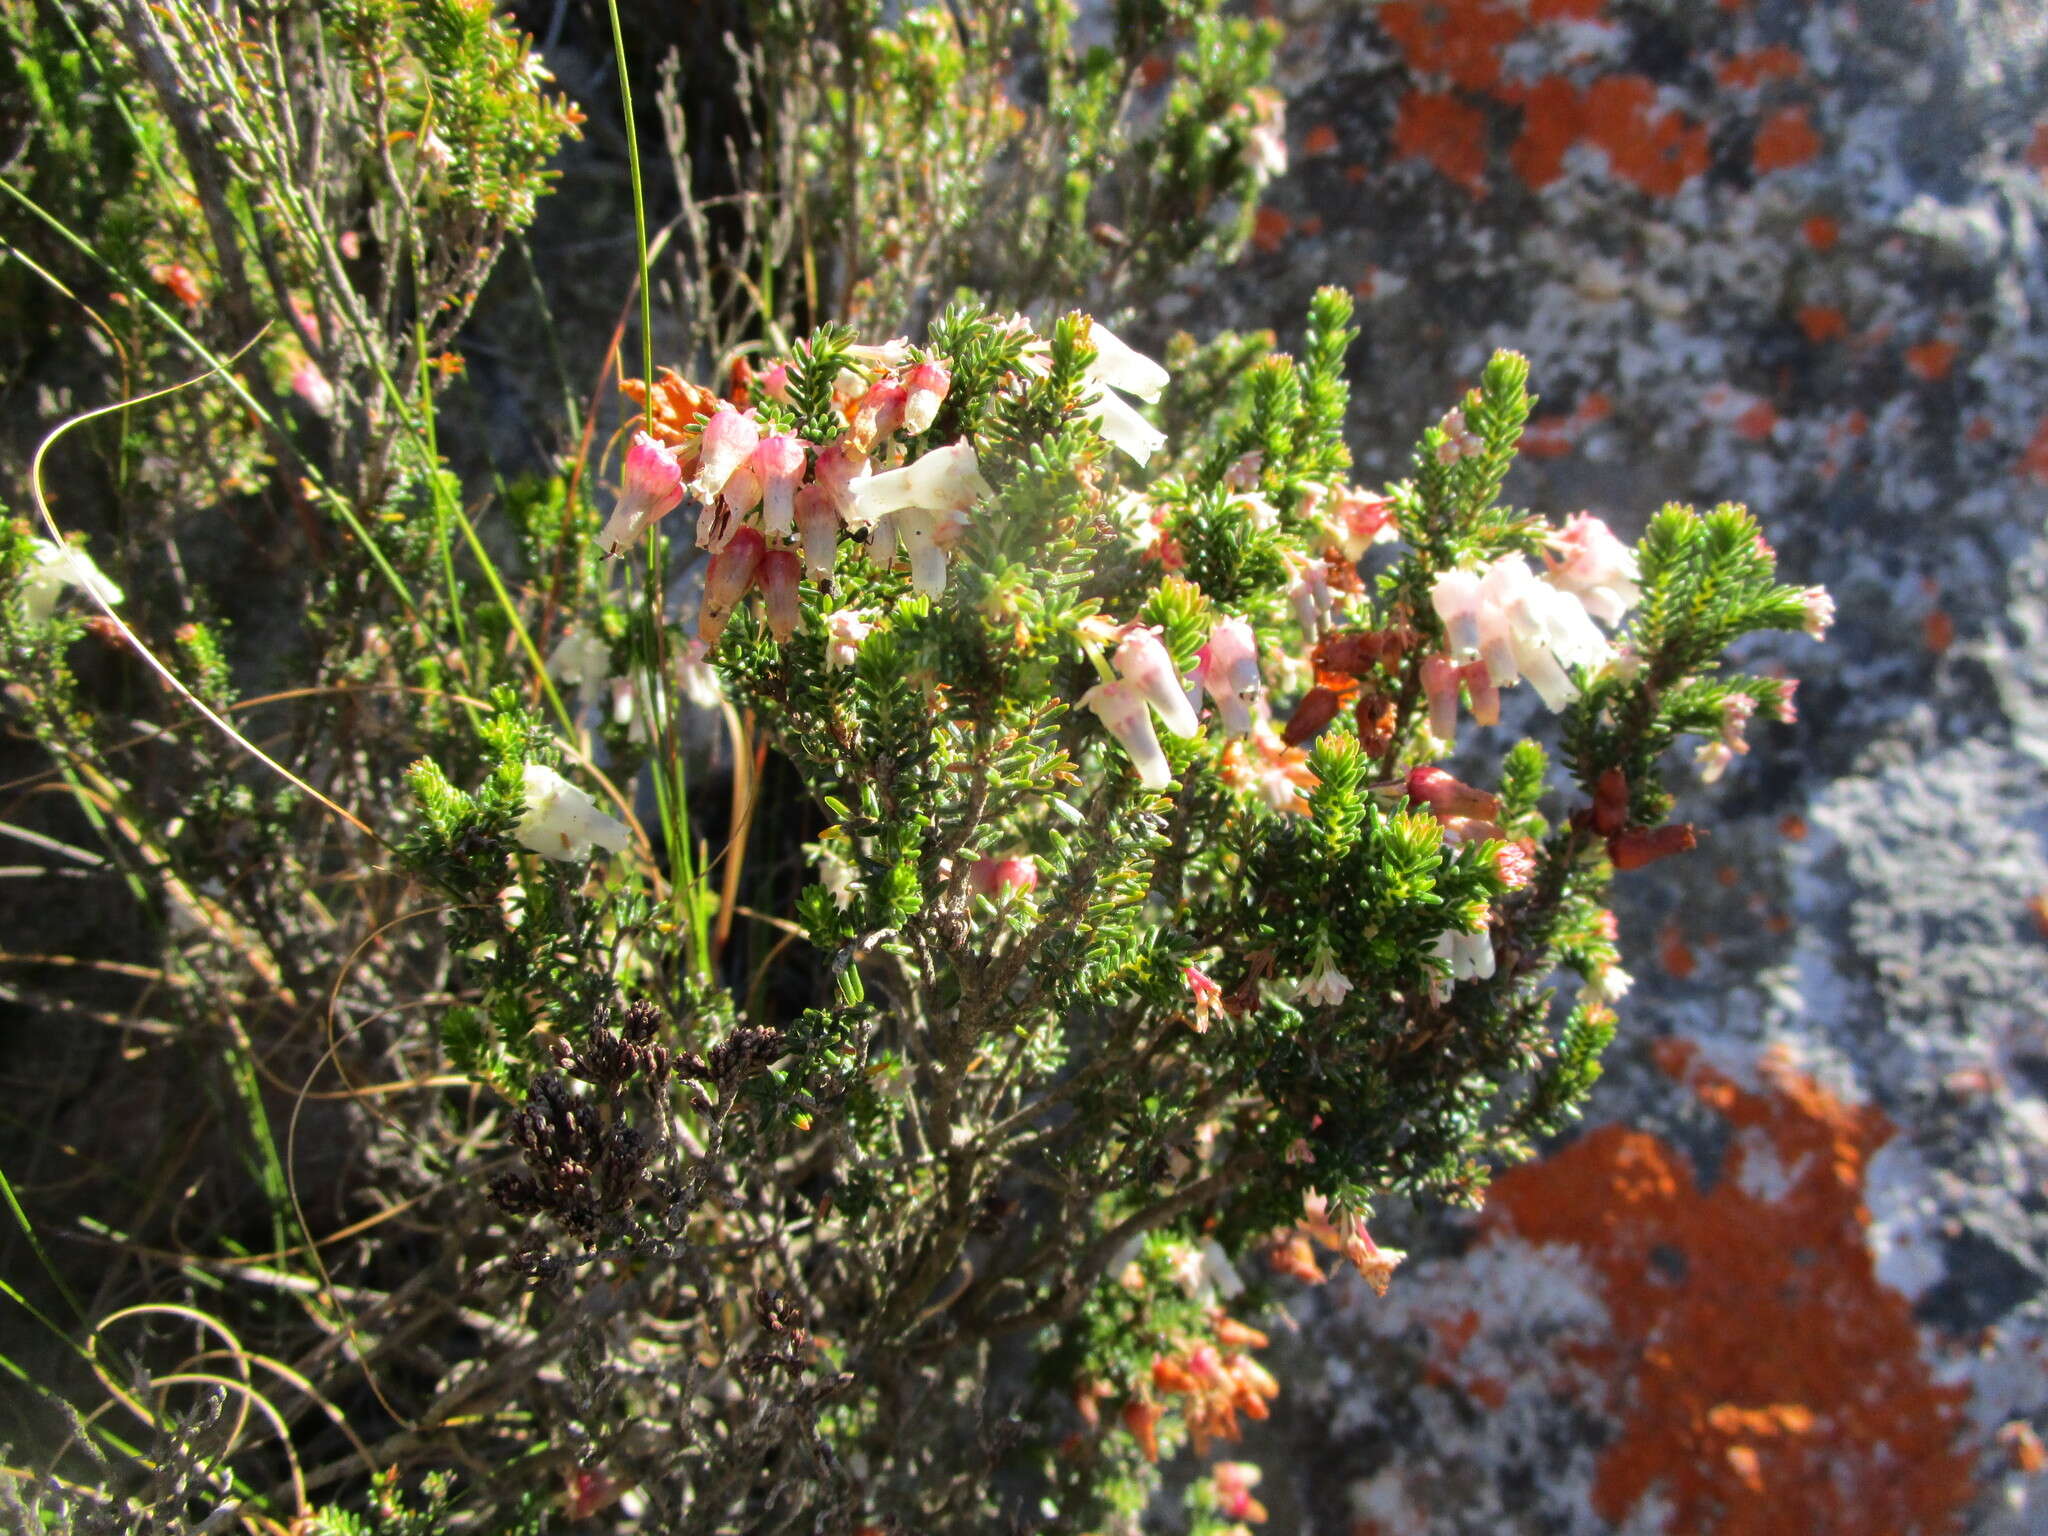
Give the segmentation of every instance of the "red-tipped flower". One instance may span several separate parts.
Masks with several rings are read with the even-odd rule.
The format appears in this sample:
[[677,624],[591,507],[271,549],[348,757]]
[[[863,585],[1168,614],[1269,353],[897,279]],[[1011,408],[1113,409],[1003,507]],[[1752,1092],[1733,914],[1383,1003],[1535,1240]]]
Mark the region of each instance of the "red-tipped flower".
[[1499,797],[1467,785],[1441,769],[1429,766],[1418,766],[1411,771],[1407,781],[1407,795],[1413,803],[1426,805],[1438,816],[1468,818],[1490,822],[1497,821],[1502,810]]
[[750,526],[742,526],[735,530],[723,549],[711,557],[706,573],[698,626],[699,637],[708,647],[716,643],[732,613],[760,573],[766,551],[765,539],[759,530]]
[[758,580],[764,595],[767,620],[771,634],[777,642],[788,642],[800,619],[799,588],[802,562],[796,551],[785,547],[767,550],[760,560]]
[[1608,844],[1609,855],[1617,872],[1638,869],[1669,856],[1689,851],[1698,845],[1693,825],[1680,823],[1653,829],[1629,828],[1611,837]]

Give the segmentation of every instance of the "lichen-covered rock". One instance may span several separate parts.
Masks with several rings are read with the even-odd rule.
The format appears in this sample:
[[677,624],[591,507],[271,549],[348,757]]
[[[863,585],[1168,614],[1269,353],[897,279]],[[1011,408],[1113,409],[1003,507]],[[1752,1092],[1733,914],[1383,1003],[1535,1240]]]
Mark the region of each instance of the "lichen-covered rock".
[[1287,71],[1294,171],[1270,191],[1252,265],[1224,285],[1241,324],[1282,324],[1316,283],[1345,282],[1367,300],[1354,428],[1364,474],[1399,475],[1395,454],[1501,344],[1529,352],[1544,399],[1511,495],[1557,514],[1585,506],[1631,531],[1664,499],[1749,502],[1798,578],[1828,584],[1842,607],[1828,646],[1787,638],[1746,658],[1797,672],[1800,711],[1682,810],[1704,830],[1700,852],[1626,878],[1623,947],[1638,986],[1586,1130],[1534,1167],[1508,1175],[1469,1225],[1426,1211],[1398,1237],[1419,1252],[1384,1303],[1352,1284],[1309,1298],[1260,1493],[1280,1526],[1320,1531],[2028,1531],[2048,1520],[2040,1435],[2048,1431],[2048,260],[2048,12],[2026,2],[1401,0],[1374,8],[1297,4]]

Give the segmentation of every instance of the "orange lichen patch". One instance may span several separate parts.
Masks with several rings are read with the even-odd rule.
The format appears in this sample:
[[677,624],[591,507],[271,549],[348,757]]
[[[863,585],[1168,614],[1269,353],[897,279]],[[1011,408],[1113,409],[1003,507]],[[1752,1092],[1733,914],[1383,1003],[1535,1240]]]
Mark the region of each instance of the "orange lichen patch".
[[1838,241],[1840,232],[1838,220],[1828,215],[1812,215],[1802,222],[1801,229],[1802,238],[1812,249],[1823,252],[1832,248]]
[[1937,655],[1943,654],[1953,645],[1955,638],[1955,625],[1951,616],[1944,610],[1938,608],[1929,612],[1923,620],[1922,627],[1923,642],[1928,650]]
[[1761,441],[1768,438],[1778,423],[1778,412],[1768,401],[1758,400],[1743,411],[1733,422],[1734,429],[1739,436],[1750,441]]
[[1571,453],[1576,445],[1569,417],[1553,414],[1534,418],[1528,422],[1518,446],[1520,453],[1538,459],[1561,458]]
[[1778,829],[1781,836],[1789,841],[1803,842],[1809,834],[1808,824],[1804,818],[1796,814],[1787,814],[1779,820]]
[[1804,106],[1788,106],[1772,114],[1759,129],[1753,149],[1753,165],[1756,173],[1760,175],[1805,164],[1819,154],[1822,142],[1808,120],[1808,109]]
[[1678,980],[1688,979],[1696,972],[1698,965],[1697,954],[1687,942],[1675,922],[1669,922],[1660,930],[1657,940],[1657,953],[1659,964],[1667,974]]
[[1279,251],[1293,229],[1293,220],[1284,212],[1270,206],[1262,206],[1256,211],[1251,239],[1255,247],[1268,255]]
[[1907,368],[1922,380],[1936,381],[1946,377],[1953,366],[1958,350],[1956,343],[1935,339],[1907,348],[1904,355]]
[[1795,50],[1783,45],[1774,45],[1756,51],[1736,54],[1723,62],[1716,70],[1716,78],[1722,86],[1733,89],[1751,89],[1770,79],[1797,77],[1803,67],[1803,60]]
[[1585,138],[1606,151],[1613,173],[1655,197],[1674,196],[1688,179],[1705,171],[1709,162],[1707,131],[1673,110],[1652,116],[1657,87],[1645,77],[1634,75],[1608,75],[1591,83],[1582,100]]
[[1848,335],[1847,317],[1838,307],[1808,304],[1798,311],[1798,323],[1810,342],[1817,344]]
[[2036,124],[2025,158],[2029,167],[2048,175],[2048,119],[2044,119]]
[[1514,6],[1494,0],[1427,0],[1423,3],[1395,0],[1378,8],[1376,17],[1416,72],[1446,76],[1453,84],[1471,90],[1487,90],[1501,78],[1501,50],[1525,31],[1527,24]]
[[1344,167],[1344,175],[1347,182],[1353,185],[1361,185],[1368,179],[1370,172],[1368,167],[1362,163],[1354,162]]
[[1309,155],[1324,155],[1334,152],[1338,147],[1339,142],[1337,133],[1331,125],[1319,124],[1309,130],[1303,141],[1303,152]]
[[1715,878],[1718,884],[1725,888],[1731,888],[1739,883],[1740,876],[1739,872],[1733,865],[1723,864],[1717,867],[1715,871]]
[[1311,214],[1299,221],[1296,227],[1296,231],[1300,236],[1311,237],[1320,234],[1324,228],[1324,221],[1320,215]]
[[1486,126],[1483,114],[1446,93],[1412,91],[1401,100],[1394,130],[1394,145],[1400,156],[1424,158],[1442,174],[1479,197],[1485,192]]
[[1531,21],[1539,24],[1556,21],[1595,21],[1605,12],[1607,0],[1529,0],[1528,8]]
[[2026,904],[2028,910],[2034,919],[2038,932],[2043,939],[2048,939],[2048,891],[2043,891],[2030,898]]
[[1579,90],[1562,76],[1545,76],[1523,93],[1523,120],[1521,132],[1510,153],[1510,162],[1519,177],[1529,186],[1540,190],[1562,176],[1565,153],[1585,135],[1585,116]]
[[1995,425],[1991,418],[1981,413],[1972,417],[1965,423],[1964,436],[1967,441],[1974,443],[1988,441],[1995,433]]
[[[1610,1381],[1620,1434],[1601,1457],[1591,1499],[1602,1518],[1619,1524],[1653,1491],[1669,1504],[1669,1529],[1722,1536],[1766,1536],[1799,1529],[1862,1536],[1953,1530],[1973,1494],[1971,1463],[1955,1446],[1968,1389],[1938,1385],[1924,1360],[1908,1300],[1877,1281],[1866,1237],[1863,1186],[1870,1157],[1893,1133],[1875,1108],[1846,1105],[1774,1054],[1760,1063],[1761,1086],[1750,1090],[1703,1063],[1685,1042],[1663,1041],[1657,1061],[1738,1131],[1718,1182],[1703,1190],[1685,1154],[1656,1137],[1618,1124],[1597,1128],[1543,1163],[1509,1171],[1496,1182],[1485,1228],[1577,1248],[1594,1272],[1611,1322],[1611,1337],[1573,1351]],[[1745,1181],[1743,1163],[1767,1157],[1775,1177]]]
[[2017,467],[2017,472],[2026,475],[2043,484],[2048,484],[2048,414],[2044,414],[2038,423],[2036,430],[2023,454]]

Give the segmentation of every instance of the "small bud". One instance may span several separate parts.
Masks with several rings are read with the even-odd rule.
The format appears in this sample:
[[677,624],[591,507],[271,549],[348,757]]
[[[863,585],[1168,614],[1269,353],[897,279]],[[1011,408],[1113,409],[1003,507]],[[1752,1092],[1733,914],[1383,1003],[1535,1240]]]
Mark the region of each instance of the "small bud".
[[1034,891],[1038,885],[1039,874],[1035,859],[1029,856],[1016,856],[998,859],[988,858],[975,860],[969,870],[969,886],[974,891],[993,900],[1010,891],[1025,892]]
[[1804,631],[1815,639],[1823,639],[1835,620],[1836,606],[1832,598],[1822,586],[1810,586],[1802,594],[1802,605],[1804,616]]
[[758,575],[766,550],[764,537],[756,528],[742,526],[735,531],[724,548],[712,556],[706,573],[698,626],[699,637],[709,646],[716,643],[732,613]]

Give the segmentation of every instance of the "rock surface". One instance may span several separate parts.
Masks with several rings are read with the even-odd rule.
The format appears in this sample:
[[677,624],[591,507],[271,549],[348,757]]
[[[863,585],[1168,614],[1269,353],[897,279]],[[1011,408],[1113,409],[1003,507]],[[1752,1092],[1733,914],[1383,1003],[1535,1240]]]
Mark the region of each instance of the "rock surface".
[[2040,1436],[2048,1430],[2048,672],[2048,262],[2048,12],[2028,2],[1433,0],[1368,7],[1297,5],[1287,59],[1292,169],[1259,213],[1259,255],[1223,283],[1236,322],[1288,331],[1317,283],[1350,286],[1364,299],[1354,432],[1362,479],[1398,476],[1402,451],[1500,345],[1527,351],[1544,401],[1511,497],[1557,516],[1588,506],[1633,531],[1663,499],[1751,504],[1793,579],[1826,583],[1842,606],[1828,645],[1790,636],[1744,658],[1800,677],[1800,723],[1770,730],[1718,785],[1687,793],[1681,809],[1707,832],[1701,853],[1622,878],[1625,962],[1639,979],[1585,1129],[1540,1163],[1505,1176],[1478,1218],[1386,1211],[1387,1231],[1415,1251],[1385,1302],[1349,1278],[1307,1299],[1277,1367],[1290,1395],[1258,1445],[1274,1528],[1321,1532],[2014,1532],[2048,1527]]

